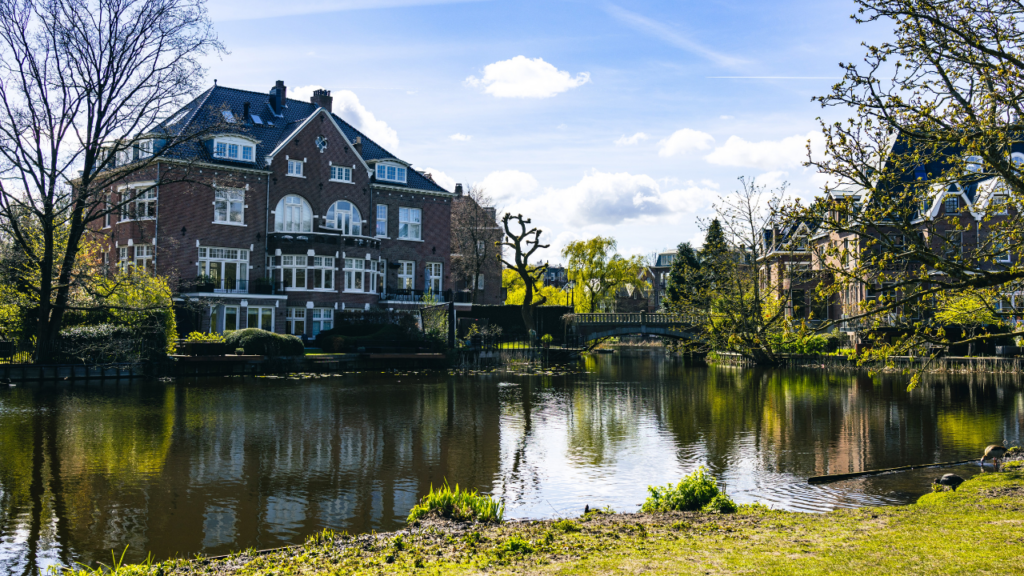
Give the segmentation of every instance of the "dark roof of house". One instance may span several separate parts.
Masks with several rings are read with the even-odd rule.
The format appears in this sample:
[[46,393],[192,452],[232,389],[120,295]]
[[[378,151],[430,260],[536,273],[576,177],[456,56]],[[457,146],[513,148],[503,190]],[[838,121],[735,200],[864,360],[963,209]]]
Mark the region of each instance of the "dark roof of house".
[[[287,98],[282,115],[275,115],[268,94],[219,86],[213,86],[156,127],[152,133],[173,136],[201,130],[209,131],[214,130],[219,134],[236,134],[257,140],[255,162],[237,162],[213,157],[212,151],[199,142],[192,141],[176,145],[174,149],[165,153],[167,157],[200,161],[233,166],[264,167],[269,154],[319,107],[315,104]],[[398,158],[333,112],[333,117],[350,142],[361,139],[361,156],[368,162]],[[407,184],[386,181],[386,185],[434,192],[450,193],[411,167],[407,172]],[[258,116],[262,123],[256,123],[254,118],[244,118],[245,103],[249,104],[250,115]],[[223,111],[231,111],[234,123],[225,122]]]

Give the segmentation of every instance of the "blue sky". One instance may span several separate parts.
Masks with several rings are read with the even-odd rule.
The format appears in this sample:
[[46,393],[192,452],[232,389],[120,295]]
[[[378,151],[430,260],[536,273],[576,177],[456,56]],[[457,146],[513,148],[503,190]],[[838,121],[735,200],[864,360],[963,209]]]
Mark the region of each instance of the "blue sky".
[[306,98],[315,86],[333,91],[335,111],[403,158],[449,187],[455,182],[483,186],[500,208],[532,217],[552,246],[544,256],[556,262],[559,248],[572,239],[604,235],[616,237],[622,253],[649,253],[702,237],[696,219],[710,215],[716,197],[736,189],[738,176],[750,176],[772,186],[788,180],[795,195],[811,196],[823,180],[801,165],[806,140],[818,132],[817,117],[844,118],[848,110],[822,110],[810,97],[825,94],[840,77],[838,62],[862,59],[861,42],[884,40],[891,26],[854,24],[849,18],[854,5],[848,1],[702,2],[466,1],[394,0],[217,0],[208,7],[230,54],[209,60],[209,77],[226,86],[263,91],[283,79],[291,95]]

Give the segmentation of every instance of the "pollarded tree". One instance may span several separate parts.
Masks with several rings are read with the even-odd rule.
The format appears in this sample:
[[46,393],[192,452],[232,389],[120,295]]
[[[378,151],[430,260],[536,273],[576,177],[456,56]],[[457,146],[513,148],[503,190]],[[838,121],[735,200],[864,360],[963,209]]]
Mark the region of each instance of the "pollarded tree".
[[[816,99],[824,106],[850,110],[852,117],[845,121],[821,124],[826,146],[824,154],[810,156],[809,164],[832,179],[824,198],[809,207],[786,210],[792,220],[815,221],[823,241],[816,245],[815,265],[828,273],[829,282],[818,287],[822,296],[844,303],[845,318],[832,320],[874,334],[900,335],[882,350],[887,354],[922,350],[925,344],[945,346],[988,338],[987,334],[966,335],[953,341],[942,332],[943,318],[933,314],[935,300],[955,300],[962,293],[990,290],[1002,295],[1018,294],[1024,287],[1024,222],[1022,218],[1024,175],[1021,170],[1024,106],[1024,5],[1015,0],[921,2],[914,0],[857,0],[856,23],[888,22],[894,27],[893,41],[868,46],[864,62],[843,64],[845,75],[829,94]],[[1020,326],[1013,334],[1024,335]]]
[[52,354],[51,345],[61,328],[75,284],[83,280],[75,275],[90,223],[119,210],[150,190],[142,187],[110,203],[109,190],[138,171],[149,171],[176,146],[202,138],[203,134],[186,130],[174,138],[152,130],[199,90],[205,72],[200,58],[223,51],[201,0],[20,0],[0,3],[0,225],[9,240],[39,271],[39,284],[32,287],[38,307],[31,331],[37,340],[36,361],[45,363]]
[[[524,219],[521,214],[514,216],[507,212],[502,219],[505,236],[500,245],[508,247],[512,250],[512,261],[505,260],[502,255],[502,262],[509,268],[515,271],[523,281],[524,291],[523,301],[521,307],[522,318],[528,331],[535,331],[535,325],[533,315],[533,308],[546,303],[546,297],[542,296],[539,300],[534,301],[535,287],[542,279],[548,264],[532,265],[528,262],[537,250],[543,248],[547,248],[551,245],[540,244],[541,230],[535,227],[527,229],[527,225],[531,224],[531,219]],[[513,219],[518,226],[519,231],[514,231]]]

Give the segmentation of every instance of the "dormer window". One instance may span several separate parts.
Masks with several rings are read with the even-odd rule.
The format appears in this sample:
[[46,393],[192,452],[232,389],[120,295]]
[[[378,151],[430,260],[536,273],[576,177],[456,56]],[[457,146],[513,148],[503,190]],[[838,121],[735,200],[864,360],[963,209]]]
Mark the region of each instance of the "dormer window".
[[229,110],[224,110],[223,109],[222,114],[226,122],[231,123],[235,123],[235,119],[233,113]]
[[215,158],[237,161],[250,162],[254,162],[254,145],[252,142],[237,138],[219,138],[214,141],[213,149]]
[[1003,195],[997,195],[992,198],[993,213],[996,215],[1004,215],[1008,214],[1007,197]]
[[959,196],[947,196],[944,201],[945,213],[950,214],[956,214],[959,210]]
[[378,180],[406,183],[406,167],[385,163],[378,163],[376,166],[376,176]]
[[146,140],[140,140],[138,143],[138,151],[139,159],[143,159],[151,157],[153,154],[153,140],[148,139]]

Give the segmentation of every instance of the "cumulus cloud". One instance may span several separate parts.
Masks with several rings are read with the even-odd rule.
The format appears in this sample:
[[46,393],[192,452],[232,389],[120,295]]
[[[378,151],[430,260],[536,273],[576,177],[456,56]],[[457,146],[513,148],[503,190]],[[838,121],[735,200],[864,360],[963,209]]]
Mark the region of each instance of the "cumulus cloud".
[[515,170],[505,170],[490,173],[481,181],[473,184],[482,189],[499,204],[503,204],[534,198],[540,190],[539,182],[530,174]]
[[427,167],[420,171],[424,173],[430,174],[436,184],[450,192],[454,192],[456,182],[455,179],[449,176],[445,173],[439,170]]
[[648,135],[642,132],[638,132],[633,135],[628,137],[623,135],[615,141],[615,144],[619,146],[631,145],[635,145],[642,141],[646,140],[650,137]]
[[[378,120],[374,114],[361,104],[356,94],[348,90],[332,91],[333,103],[333,112],[381,146],[393,150],[399,146],[399,139],[396,131],[383,120]],[[308,101],[314,90],[324,88],[318,85],[310,85],[289,89],[289,96],[295,99]]]
[[809,132],[808,134],[791,136],[778,141],[767,140],[758,142],[751,142],[737,136],[732,136],[722,145],[704,157],[708,162],[718,165],[757,168],[768,170],[777,170],[798,167],[806,160],[806,143],[810,139],[815,154],[819,156],[823,148],[823,138],[820,132]]
[[704,150],[712,147],[716,141],[710,134],[686,128],[677,131],[667,138],[659,141],[659,156],[666,157],[698,150]]
[[452,140],[457,141],[467,141],[471,140],[472,136],[470,135],[465,135],[460,133],[456,133],[448,137]]
[[520,55],[508,60],[496,62],[485,66],[482,77],[470,76],[464,81],[467,86],[482,88],[484,92],[499,98],[548,98],[590,82],[589,72],[580,72],[573,78],[569,72],[559,70],[554,66],[540,58],[530,59]]

